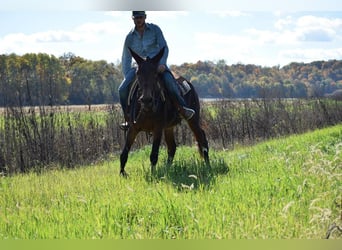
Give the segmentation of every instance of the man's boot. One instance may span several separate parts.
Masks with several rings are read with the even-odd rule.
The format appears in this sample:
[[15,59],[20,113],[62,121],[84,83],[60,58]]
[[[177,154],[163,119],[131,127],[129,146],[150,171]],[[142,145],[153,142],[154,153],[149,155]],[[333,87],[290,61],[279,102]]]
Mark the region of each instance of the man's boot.
[[186,120],[190,120],[192,118],[195,113],[195,111],[194,110],[183,106],[184,107],[181,107],[179,111],[182,117]]
[[129,115],[125,112],[124,113],[125,122],[124,122],[119,125],[120,129],[125,130],[123,131],[127,131],[129,127],[129,122],[128,124],[129,119]]

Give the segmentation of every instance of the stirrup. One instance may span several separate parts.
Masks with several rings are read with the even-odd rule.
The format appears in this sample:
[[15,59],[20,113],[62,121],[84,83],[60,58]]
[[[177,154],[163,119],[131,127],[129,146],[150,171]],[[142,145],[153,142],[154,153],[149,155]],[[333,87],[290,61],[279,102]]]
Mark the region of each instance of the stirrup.
[[128,122],[124,121],[126,122],[121,123],[119,126],[121,130],[127,131],[129,127],[129,126]]

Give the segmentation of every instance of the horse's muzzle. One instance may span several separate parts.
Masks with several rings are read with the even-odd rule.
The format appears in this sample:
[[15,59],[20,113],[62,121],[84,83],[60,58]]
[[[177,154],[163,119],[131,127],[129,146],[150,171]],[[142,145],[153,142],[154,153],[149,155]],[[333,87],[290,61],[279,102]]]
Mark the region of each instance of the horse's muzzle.
[[152,108],[153,104],[153,99],[152,97],[148,97],[142,96],[140,99],[140,100],[142,104],[142,108],[145,110],[150,110]]

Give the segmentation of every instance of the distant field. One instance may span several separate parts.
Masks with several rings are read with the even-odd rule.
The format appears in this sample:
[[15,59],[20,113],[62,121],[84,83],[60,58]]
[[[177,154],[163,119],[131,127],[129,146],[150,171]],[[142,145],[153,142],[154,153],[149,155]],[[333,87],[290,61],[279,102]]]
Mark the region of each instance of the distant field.
[[332,238],[342,238],[341,234],[334,225],[341,226],[342,156],[342,124],[336,126],[300,135],[264,142],[251,147],[242,147],[233,151],[211,151],[212,168],[208,169],[197,156],[196,147],[180,147],[177,152],[174,165],[169,169],[165,167],[166,151],[162,149],[156,175],[150,176],[149,161],[150,146],[131,153],[126,168],[130,175],[128,179],[119,177],[119,160],[117,156],[101,164],[69,170],[50,170],[39,174],[35,173],[0,178],[0,239],[192,239],[313,239]]
[[[112,108],[112,105],[106,104],[101,104],[97,105],[80,105],[58,106],[54,106],[53,109],[55,111],[64,112],[68,111],[73,112],[94,111],[106,111]],[[0,107],[0,114],[3,114],[6,109],[7,108]],[[27,111],[31,109],[33,109],[33,107],[24,107],[23,109]],[[51,107],[47,106],[43,108],[47,110],[47,111],[51,109]],[[39,107],[34,107],[35,111],[39,112]]]

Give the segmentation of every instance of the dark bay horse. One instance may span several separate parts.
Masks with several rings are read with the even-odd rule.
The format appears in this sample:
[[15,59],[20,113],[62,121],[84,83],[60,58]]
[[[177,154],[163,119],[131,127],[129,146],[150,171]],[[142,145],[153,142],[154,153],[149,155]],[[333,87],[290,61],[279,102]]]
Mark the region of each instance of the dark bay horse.
[[[138,133],[142,131],[152,133],[153,139],[152,150],[150,156],[151,168],[152,174],[155,170],[155,167],[158,160],[158,156],[162,135],[164,132],[164,137],[167,147],[168,156],[167,163],[169,166],[172,162],[176,151],[176,144],[174,136],[174,127],[181,122],[181,118],[173,102],[164,88],[161,78],[157,71],[158,64],[164,52],[164,47],[157,55],[152,58],[144,59],[130,49],[132,55],[138,65],[137,76],[137,88],[135,97],[130,105],[130,115],[129,128],[127,132],[126,141],[120,157],[120,175],[126,176],[125,166],[128,158],[128,154],[133,143]],[[210,167],[209,160],[209,151],[208,142],[204,131],[200,125],[200,105],[198,96],[192,84],[187,82],[191,89],[183,97],[189,108],[192,108],[196,112],[192,118],[187,122],[197,141],[200,155],[204,158],[206,164]],[[182,81],[186,79],[182,78]]]

